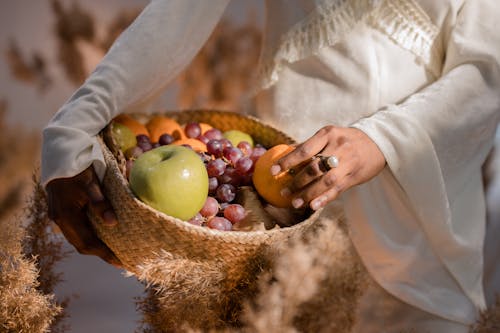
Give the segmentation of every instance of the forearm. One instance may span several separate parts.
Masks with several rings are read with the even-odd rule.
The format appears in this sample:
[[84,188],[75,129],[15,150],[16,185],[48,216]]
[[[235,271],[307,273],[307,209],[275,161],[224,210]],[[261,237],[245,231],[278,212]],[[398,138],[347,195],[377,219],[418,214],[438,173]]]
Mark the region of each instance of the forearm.
[[151,2],[129,28],[118,38],[102,61],[86,81],[63,106],[44,130],[43,137],[42,166],[42,182],[45,184],[53,178],[72,176],[83,170],[93,162],[97,164],[98,174],[102,176],[104,165],[94,136],[116,115],[137,105],[143,104],[162,91],[165,87],[191,60],[207,38],[222,14],[229,0],[219,0],[207,2],[192,0],[177,0],[171,1],[157,0]]
[[362,130],[370,136],[384,153],[388,164],[395,176],[402,182],[412,182],[418,178],[422,178],[434,160],[437,168],[448,193],[452,195],[457,192],[473,173],[479,170],[490,149],[499,119],[500,96],[498,92],[500,88],[500,84],[488,81],[482,71],[475,64],[465,64],[454,69],[437,82],[398,105],[388,106],[371,117],[359,121],[352,126]]

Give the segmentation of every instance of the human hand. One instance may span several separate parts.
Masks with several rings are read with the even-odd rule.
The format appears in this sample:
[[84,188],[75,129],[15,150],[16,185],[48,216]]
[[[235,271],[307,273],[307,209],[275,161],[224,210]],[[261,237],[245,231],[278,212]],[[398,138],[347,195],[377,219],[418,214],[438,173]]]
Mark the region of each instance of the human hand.
[[121,267],[120,261],[106,245],[98,238],[93,229],[87,215],[87,209],[92,210],[97,216],[101,216],[104,224],[108,227],[114,227],[118,222],[116,216],[109,202],[103,195],[98,178],[92,166],[73,177],[56,179],[49,182],[46,187],[48,198],[48,204],[49,216],[59,227],[68,241],[76,248],[79,253],[84,254],[96,255],[107,262],[117,267]]
[[[281,195],[292,196],[292,206],[299,208],[307,204],[314,210],[324,207],[327,203],[336,199],[341,193],[354,186],[368,181],[382,171],[386,162],[382,153],[378,147],[365,133],[358,129],[330,126],[325,126],[307,140],[297,146],[295,150],[278,160],[276,165],[271,167],[271,173],[275,175],[284,170],[290,170],[299,165],[303,165],[296,174],[290,188],[283,190]],[[338,160],[338,166],[330,169],[324,166],[319,156],[336,156]]]

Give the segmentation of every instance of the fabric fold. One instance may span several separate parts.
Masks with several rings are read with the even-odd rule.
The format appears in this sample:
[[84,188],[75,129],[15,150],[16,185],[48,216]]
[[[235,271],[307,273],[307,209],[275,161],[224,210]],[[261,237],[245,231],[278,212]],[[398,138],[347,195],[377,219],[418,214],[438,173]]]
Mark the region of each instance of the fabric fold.
[[298,22],[281,37],[274,47],[265,47],[261,56],[257,78],[258,89],[267,89],[277,82],[280,73],[285,65],[305,58],[316,53],[322,48],[333,45],[341,40],[359,24],[365,24],[381,31],[397,44],[415,54],[435,77],[439,77],[443,56],[443,50],[441,41],[438,37],[439,29],[415,0],[356,0],[352,1],[344,0],[323,0],[302,20]]
[[216,0],[208,2],[193,0],[155,0],[150,2],[137,18],[119,37],[91,75],[54,116],[43,132],[41,179],[43,185],[56,178],[73,176],[81,172],[92,164],[98,166],[98,172],[102,177],[104,161],[98,151],[95,136],[119,113],[126,112],[138,106],[145,107],[155,99],[181,70],[185,68],[207,39],[227,6],[230,0]]

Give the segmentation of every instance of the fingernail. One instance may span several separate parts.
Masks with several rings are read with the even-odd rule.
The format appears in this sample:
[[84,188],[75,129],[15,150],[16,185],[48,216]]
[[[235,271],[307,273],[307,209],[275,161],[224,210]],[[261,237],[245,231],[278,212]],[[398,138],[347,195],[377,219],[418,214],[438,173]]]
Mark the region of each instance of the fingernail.
[[283,197],[287,197],[290,196],[292,192],[291,191],[289,188],[286,187],[284,188],[280,191],[280,195]]
[[300,208],[304,203],[303,199],[301,198],[296,198],[292,200],[292,206],[297,209],[298,208]]
[[109,227],[112,227],[116,225],[118,221],[114,212],[110,210],[107,210],[103,212],[102,216],[104,224]]
[[278,165],[272,165],[270,171],[273,176],[274,176],[278,175],[281,171],[281,167]]
[[325,203],[326,201],[326,197],[323,196],[316,199],[311,202],[311,207],[313,210],[317,210],[322,207]]

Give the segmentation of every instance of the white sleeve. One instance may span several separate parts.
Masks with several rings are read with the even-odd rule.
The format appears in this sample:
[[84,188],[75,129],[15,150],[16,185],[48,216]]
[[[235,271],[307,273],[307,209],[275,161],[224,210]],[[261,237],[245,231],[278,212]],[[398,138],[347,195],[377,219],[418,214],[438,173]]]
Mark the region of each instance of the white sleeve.
[[480,308],[484,303],[481,284],[482,264],[482,247],[484,235],[484,209],[482,201],[481,167],[492,146],[496,128],[500,119],[500,35],[497,30],[497,21],[500,16],[500,8],[496,0],[472,0],[465,3],[458,13],[456,22],[446,42],[446,56],[442,77],[435,82],[398,105],[390,105],[372,116],[356,122],[353,126],[362,130],[372,138],[383,152],[390,170],[402,188],[419,219],[420,226],[438,257],[466,295]]
[[116,41],[101,62],[83,84],[53,117],[43,132],[41,179],[43,185],[54,179],[74,176],[93,164],[98,174],[102,179],[105,169],[103,157],[95,136],[114,116],[136,105],[140,105],[160,93],[177,74],[185,68],[208,38],[230,0],[212,0],[208,1],[190,0],[152,0],[138,17]]

